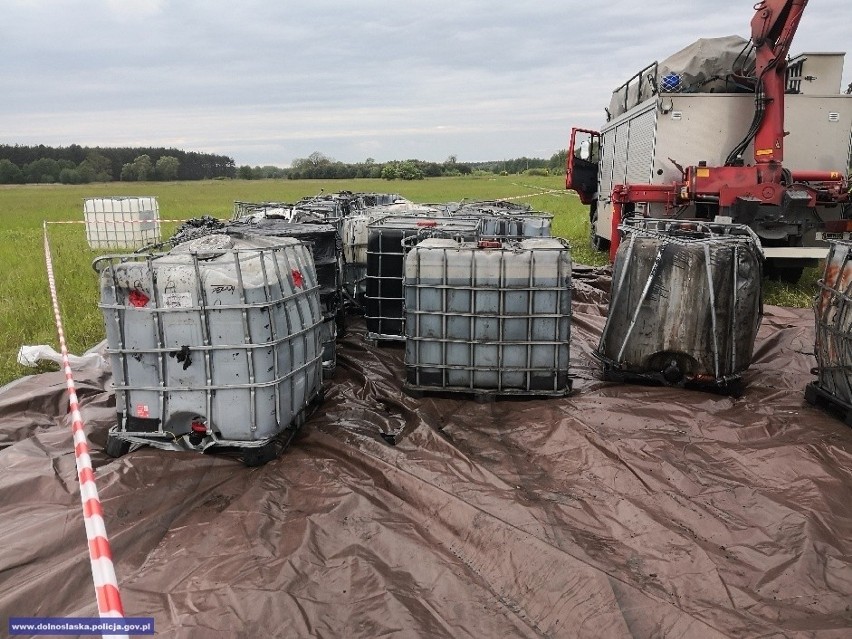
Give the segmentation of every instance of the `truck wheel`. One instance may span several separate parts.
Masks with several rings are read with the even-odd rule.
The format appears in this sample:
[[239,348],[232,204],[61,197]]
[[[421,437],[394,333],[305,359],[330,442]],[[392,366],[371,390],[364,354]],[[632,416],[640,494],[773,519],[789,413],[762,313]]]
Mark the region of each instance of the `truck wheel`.
[[597,234],[596,229],[598,218],[597,210],[593,210],[590,215],[590,225],[591,223],[590,238],[591,244],[594,249],[601,252],[609,250],[610,241],[598,235]]
[[769,279],[780,281],[789,284],[794,284],[798,283],[802,276],[804,271],[804,266],[785,266],[768,262],[765,267],[765,277]]

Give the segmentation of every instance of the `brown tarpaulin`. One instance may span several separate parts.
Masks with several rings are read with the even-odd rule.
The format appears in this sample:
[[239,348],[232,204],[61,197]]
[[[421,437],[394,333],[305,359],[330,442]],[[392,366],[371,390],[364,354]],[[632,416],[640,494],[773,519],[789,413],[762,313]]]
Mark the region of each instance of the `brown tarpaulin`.
[[[604,322],[608,273],[576,270],[571,364],[575,390],[568,398],[479,402],[461,398],[412,398],[402,392],[403,352],[399,346],[377,347],[364,342],[359,322],[341,343],[337,376],[327,384],[327,398],[281,458],[253,470],[230,458],[144,448],[112,461],[101,452],[115,412],[108,374],[87,369],[76,375],[126,614],[154,617],[157,635],[170,637],[297,636],[336,637],[715,637],[850,636],[852,614],[852,429],[804,402],[802,389],[813,377],[813,316],[810,310],[767,307],[742,399],[700,392],[600,382],[592,353]],[[0,390],[0,609],[4,633],[8,616],[96,616],[62,374],[50,373],[21,380]],[[381,433],[396,435],[395,447]]]

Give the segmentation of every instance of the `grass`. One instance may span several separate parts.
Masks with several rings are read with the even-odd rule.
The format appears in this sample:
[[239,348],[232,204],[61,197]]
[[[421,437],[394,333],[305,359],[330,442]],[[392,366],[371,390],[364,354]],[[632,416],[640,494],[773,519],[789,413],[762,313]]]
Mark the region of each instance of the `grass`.
[[[521,197],[535,209],[554,214],[553,233],[570,240],[574,262],[601,266],[607,262],[606,256],[590,249],[587,210],[572,193],[567,193],[561,176],[496,176],[492,177],[439,178],[408,182],[376,180],[278,180],[244,181],[240,180],[162,183],[109,183],[105,184],[0,186],[0,261],[3,265],[3,276],[0,280],[0,385],[33,371],[15,363],[20,345],[49,344],[58,349],[44,261],[42,221],[82,220],[82,199],[89,197],[131,195],[156,195],[163,219],[185,219],[208,215],[224,219],[230,217],[234,201],[292,201],[321,191],[397,192],[416,202],[438,202]],[[83,224],[48,226],[61,311],[70,352],[78,354],[103,340],[104,330],[99,310],[97,278],[90,265],[98,253],[87,247]],[[810,268],[797,286],[766,282],[765,302],[789,306],[809,306],[819,272]],[[163,238],[172,235],[176,224],[163,224]]]

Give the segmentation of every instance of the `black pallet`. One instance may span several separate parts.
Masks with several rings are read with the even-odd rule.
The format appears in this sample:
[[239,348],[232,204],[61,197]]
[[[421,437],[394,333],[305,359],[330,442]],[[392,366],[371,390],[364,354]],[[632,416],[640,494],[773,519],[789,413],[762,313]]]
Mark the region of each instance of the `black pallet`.
[[812,382],[806,386],[804,394],[806,401],[812,405],[825,411],[835,416],[848,426],[852,426],[852,404],[847,403],[837,397],[819,386],[817,382]]

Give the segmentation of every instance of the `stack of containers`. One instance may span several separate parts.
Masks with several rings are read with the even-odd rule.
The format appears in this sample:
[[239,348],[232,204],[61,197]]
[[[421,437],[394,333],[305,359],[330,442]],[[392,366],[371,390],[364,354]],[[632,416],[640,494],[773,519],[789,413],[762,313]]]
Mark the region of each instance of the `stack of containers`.
[[342,220],[341,235],[343,245],[344,267],[344,287],[350,297],[357,306],[363,308],[366,286],[368,231],[369,225],[385,217],[393,215],[400,215],[431,218],[445,216],[446,210],[433,207],[416,206],[409,203],[402,208],[398,205],[388,206],[375,206],[346,217]]
[[292,223],[280,218],[269,217],[255,220],[250,222],[230,224],[225,232],[230,235],[250,240],[254,237],[275,238],[296,238],[303,242],[311,251],[314,263],[319,290],[323,319],[321,338],[323,346],[323,371],[326,378],[332,377],[336,369],[336,341],[338,333],[343,334],[346,326],[343,302],[342,261],[342,250],[335,227],[329,224],[306,224]]
[[110,197],[88,198],[84,200],[84,218],[87,242],[91,249],[136,249],[160,242],[160,221],[157,197],[130,197],[118,196]]
[[432,237],[438,237],[472,241],[478,239],[480,232],[480,221],[472,219],[459,219],[436,217],[386,216],[367,225],[367,267],[365,285],[365,306],[364,310],[368,340],[404,340],[403,285],[405,252],[422,240]]
[[252,218],[261,218],[269,216],[285,218],[289,219],[291,216],[292,204],[281,202],[264,202],[256,203],[241,201],[235,201],[232,220],[238,220]]
[[426,239],[411,248],[405,258],[405,287],[406,387],[418,391],[450,391],[481,394],[564,395],[572,389],[568,375],[571,307],[571,258],[569,245],[562,239],[537,238],[518,241],[495,241],[461,242],[450,239]]
[[810,403],[839,413],[846,424],[852,425],[852,241],[836,240],[831,242],[822,279],[818,281],[819,291],[814,300],[815,328],[815,354],[817,362],[817,379],[805,388],[805,398]]
[[450,207],[450,213],[453,217],[470,218],[470,217],[482,219],[482,237],[501,238],[510,238],[551,237],[552,215],[531,210],[523,205],[517,205],[509,202],[497,201],[495,202],[481,202],[463,203]]
[[743,373],[751,363],[753,348],[762,313],[762,254],[758,239],[748,227],[739,225],[637,218],[619,227],[626,234],[616,254],[608,316],[596,353],[604,365],[604,379],[684,386],[735,394],[741,391]]
[[320,397],[322,383],[320,334],[322,321],[318,286],[312,257],[304,243],[292,238],[244,240],[223,235],[211,235],[176,246],[169,254],[105,256],[95,260],[94,267],[100,274],[101,302],[115,384],[118,425],[110,430],[107,452],[115,457],[126,452],[132,443],[182,449],[239,449],[247,465],[261,464],[277,456],[305,417],[308,406]]

